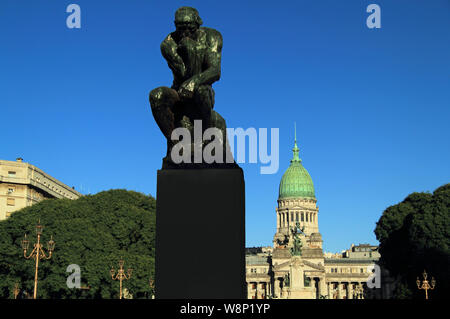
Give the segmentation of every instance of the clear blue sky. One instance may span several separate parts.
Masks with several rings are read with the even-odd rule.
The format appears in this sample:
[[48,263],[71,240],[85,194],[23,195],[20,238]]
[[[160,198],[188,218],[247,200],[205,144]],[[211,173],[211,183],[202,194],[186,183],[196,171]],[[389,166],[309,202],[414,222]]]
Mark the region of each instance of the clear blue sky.
[[[246,246],[271,245],[276,225],[275,211],[279,182],[289,163],[293,141],[293,125],[296,120],[300,155],[314,182],[319,208],[319,225],[326,251],[341,251],[353,243],[378,243],[372,231],[383,210],[415,191],[430,191],[450,181],[450,0],[418,1],[365,1],[361,0],[343,1],[185,1],[1,0],[0,5],[0,118],[1,124],[0,159],[13,160],[18,156],[86,194],[114,188],[123,188],[156,195],[156,170],[160,168],[165,149],[164,139],[153,119],[148,102],[148,92],[155,87],[171,84],[172,76],[160,53],[159,44],[173,28],[173,14],[179,6],[188,5],[197,7],[206,26],[218,29],[224,38],[221,80],[214,85],[216,93],[216,110],[226,118],[229,127],[280,128],[280,171],[273,175],[259,175],[259,164],[245,164],[246,194]],[[66,28],[66,8],[72,2],[81,6],[82,25],[80,30]],[[382,29],[366,28],[366,7],[371,3],[380,4]]]

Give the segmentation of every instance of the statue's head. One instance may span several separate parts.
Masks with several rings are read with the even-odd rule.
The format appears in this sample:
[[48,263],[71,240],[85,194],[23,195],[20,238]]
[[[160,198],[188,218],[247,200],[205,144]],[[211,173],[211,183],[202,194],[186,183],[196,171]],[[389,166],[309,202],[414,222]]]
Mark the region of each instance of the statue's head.
[[203,23],[200,17],[198,12],[195,8],[189,7],[180,7],[175,13],[175,21],[176,30],[181,33],[186,35],[194,33],[200,26]]

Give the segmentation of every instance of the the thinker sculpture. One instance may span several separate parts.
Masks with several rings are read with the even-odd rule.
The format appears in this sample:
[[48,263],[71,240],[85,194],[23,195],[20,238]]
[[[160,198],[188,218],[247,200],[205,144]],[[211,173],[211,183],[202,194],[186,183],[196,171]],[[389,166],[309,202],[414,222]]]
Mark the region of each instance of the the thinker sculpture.
[[161,44],[161,52],[173,74],[174,79],[171,87],[160,87],[151,91],[149,98],[152,112],[156,122],[167,140],[167,154],[163,161],[163,168],[192,168],[218,166],[217,164],[207,165],[205,163],[195,164],[178,163],[174,163],[171,157],[172,148],[179,141],[171,141],[172,132],[177,128],[184,128],[188,130],[192,139],[190,144],[192,159],[195,146],[201,150],[205,147],[206,143],[202,141],[194,141],[194,121],[201,120],[202,128],[202,133],[209,128],[217,128],[222,134],[222,138],[218,141],[222,147],[224,158],[222,167],[237,167],[233,160],[232,165],[226,163],[226,126],[225,121],[214,109],[214,91],[211,85],[220,79],[221,69],[222,36],[219,32],[211,28],[201,27],[202,21],[196,9],[189,7],[180,7],[175,14],[175,22],[176,30],[168,35]]
[[[246,298],[245,274],[245,184],[243,171],[234,161],[228,152],[225,121],[214,109],[214,91],[211,85],[220,79],[221,69],[222,36],[217,30],[203,27],[196,8],[180,7],[175,14],[176,30],[168,35],[161,44],[161,51],[174,75],[172,87],[160,87],[151,91],[149,96],[152,112],[157,124],[167,140],[167,154],[163,161],[162,169],[157,171],[156,246],[155,280],[158,284],[156,299],[242,299]],[[204,221],[211,219],[211,207],[214,207],[214,221],[222,227],[204,227]],[[183,238],[183,244],[188,248],[202,242],[202,249],[180,249],[179,238]],[[178,259],[191,261],[180,269]],[[220,238],[220,240],[203,240],[206,238]],[[204,258],[204,251],[208,251],[208,259]]]

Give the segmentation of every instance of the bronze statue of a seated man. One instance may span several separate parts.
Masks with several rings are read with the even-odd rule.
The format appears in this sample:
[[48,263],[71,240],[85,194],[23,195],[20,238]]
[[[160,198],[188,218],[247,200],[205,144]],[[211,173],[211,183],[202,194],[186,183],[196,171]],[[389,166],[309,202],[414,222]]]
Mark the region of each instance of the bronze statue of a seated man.
[[189,7],[180,7],[175,14],[175,22],[176,30],[168,35],[161,44],[161,52],[173,74],[174,79],[171,88],[161,87],[151,90],[149,98],[153,115],[159,127],[167,140],[167,155],[163,161],[163,168],[174,167],[170,153],[174,143],[171,138],[173,130],[179,127],[188,128],[192,133],[195,120],[201,120],[203,132],[209,128],[217,128],[222,131],[224,149],[226,142],[226,126],[225,121],[218,113],[213,110],[214,104],[214,91],[211,85],[220,79],[221,69],[221,54],[223,41],[220,33],[216,30],[204,27],[200,27],[202,22],[196,9]]

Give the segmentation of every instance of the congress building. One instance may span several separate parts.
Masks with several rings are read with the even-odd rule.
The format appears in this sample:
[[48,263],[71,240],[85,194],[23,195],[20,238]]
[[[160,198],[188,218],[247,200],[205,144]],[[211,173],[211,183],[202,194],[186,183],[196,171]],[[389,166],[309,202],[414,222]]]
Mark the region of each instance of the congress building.
[[[378,267],[377,263],[380,257],[377,246],[372,246],[367,244],[353,245],[347,250],[337,254],[324,253],[322,246],[323,242],[319,227],[319,210],[312,180],[308,172],[302,165],[302,161],[299,157],[299,150],[295,139],[292,158],[288,168],[282,177],[279,187],[279,192],[276,211],[276,232],[273,238],[273,247],[258,247],[246,249],[246,278],[248,299],[280,298],[285,299],[353,299],[376,298],[389,298],[393,284],[387,273]],[[369,278],[373,278],[373,270],[376,266],[380,270],[381,281],[385,283],[378,289],[369,289],[367,282]]]
[[83,195],[49,175],[38,168],[28,163],[23,162],[20,157],[15,161],[0,160],[0,221],[8,218],[13,212],[32,205],[48,198],[61,198],[76,199]]

